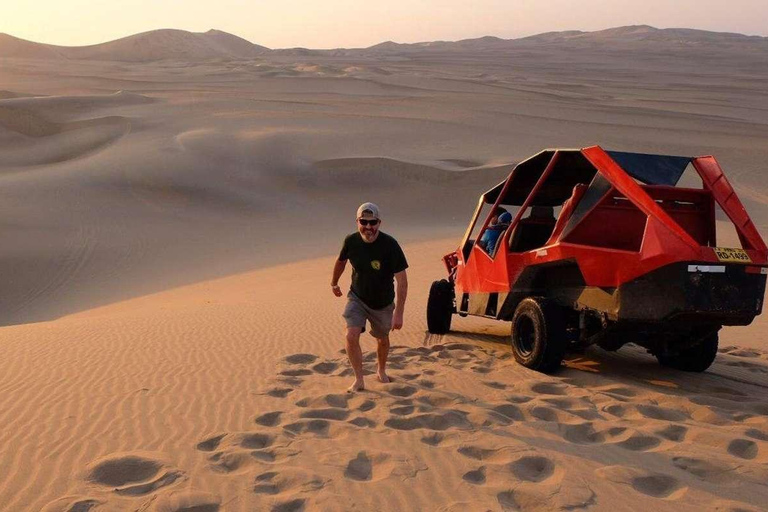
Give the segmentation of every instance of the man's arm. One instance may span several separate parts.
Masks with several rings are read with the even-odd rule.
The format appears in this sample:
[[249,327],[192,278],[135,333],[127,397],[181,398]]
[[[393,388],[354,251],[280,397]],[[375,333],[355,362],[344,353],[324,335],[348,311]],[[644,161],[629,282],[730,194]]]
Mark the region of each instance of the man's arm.
[[401,329],[403,325],[404,309],[408,288],[408,284],[406,270],[399,272],[394,275],[396,282],[396,303],[394,312],[392,329],[394,330]]
[[341,290],[339,286],[338,287],[338,282],[345,269],[347,262],[346,258],[345,260],[337,260],[334,265],[332,276],[331,283],[332,290],[335,296],[340,297],[343,295]]

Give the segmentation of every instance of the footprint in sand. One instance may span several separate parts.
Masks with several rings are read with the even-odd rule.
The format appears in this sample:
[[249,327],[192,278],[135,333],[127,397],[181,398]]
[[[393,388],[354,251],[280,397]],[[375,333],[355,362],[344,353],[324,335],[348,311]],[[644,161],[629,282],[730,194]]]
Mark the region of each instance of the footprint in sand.
[[315,365],[311,367],[312,371],[319,374],[326,375],[333,373],[334,371],[338,369],[338,363],[328,361],[326,362],[322,362]]
[[466,457],[471,459],[480,461],[487,460],[493,456],[498,453],[498,449],[485,449],[480,447],[469,445],[465,445],[467,446],[462,446],[457,449],[458,453]]
[[209,457],[210,467],[214,472],[229,474],[235,473],[242,469],[247,468],[253,460],[246,452],[238,451],[224,451],[220,452],[216,452]]
[[257,424],[268,427],[273,427],[279,425],[282,412],[280,411],[273,411],[261,415],[254,419],[254,422]]
[[510,424],[514,421],[525,421],[525,416],[522,410],[514,404],[507,403],[492,407],[491,411],[499,419],[501,419],[501,424]]
[[347,419],[350,413],[348,410],[336,408],[328,408],[324,409],[312,409],[302,412],[299,417],[303,418],[320,419],[338,421],[342,421]]
[[483,485],[486,481],[485,466],[482,466],[476,470],[469,471],[462,476],[463,480],[475,485]]
[[647,451],[657,447],[662,443],[658,438],[651,436],[635,435],[616,444],[625,449],[633,451]]
[[511,395],[506,398],[508,402],[516,404],[521,404],[526,403],[532,401],[535,397],[528,395],[522,395],[516,394],[518,395]]
[[107,487],[111,487],[116,494],[127,496],[138,496],[145,495],[172,484],[184,476],[182,471],[171,469],[161,461],[143,455],[133,454],[116,454],[98,460],[90,464],[86,474],[86,479],[94,483]]
[[330,429],[330,425],[329,421],[322,419],[315,419],[307,421],[301,421],[289,424],[283,427],[286,432],[295,436],[300,434],[309,433],[323,437],[327,437]]
[[[343,368],[343,369],[335,374],[334,375],[338,377],[349,377],[354,375],[354,372],[352,368]],[[365,375],[365,370],[364,373]]]
[[760,440],[763,441],[768,441],[768,433],[755,429],[750,429],[745,432],[745,436],[746,435],[754,439]]
[[197,449],[206,452],[212,452],[208,458],[211,470],[221,473],[236,473],[250,466],[256,461],[266,463],[277,463],[299,453],[283,447],[273,448],[277,436],[256,432],[244,432],[246,433],[224,434],[214,436],[198,443]]
[[389,409],[389,413],[394,415],[401,416],[406,416],[412,414],[415,410],[415,406],[411,405],[405,405],[393,407]]
[[483,384],[491,388],[496,389],[503,390],[507,388],[507,385],[503,383],[495,381],[484,381]]
[[427,379],[421,379],[417,381],[416,380],[416,384],[423,388],[428,389],[432,389],[436,386],[435,382],[431,381]]
[[50,503],[43,507],[40,512],[89,512],[95,509],[104,503],[104,501],[93,498],[74,496],[66,496]]
[[289,364],[301,365],[302,364],[309,364],[317,360],[319,357],[313,354],[298,353],[287,356],[284,360]]
[[561,424],[578,422],[581,421],[568,412],[544,406],[535,406],[530,409],[530,414],[532,417],[545,422],[556,422]]
[[392,417],[386,420],[384,424],[388,427],[397,430],[407,430],[424,429],[441,431],[453,428],[460,429],[467,429],[472,428],[472,424],[467,418],[467,413],[463,411],[450,410],[438,413],[422,414],[406,418]]
[[196,448],[201,451],[212,451],[216,449],[219,445],[221,441],[227,434],[222,434],[207,439],[197,444]]
[[280,491],[279,485],[271,481],[279,474],[276,472],[269,472],[258,475],[255,479],[255,483],[252,491],[257,494],[267,494],[271,495],[278,494]]
[[671,500],[681,498],[686,492],[688,488],[684,486],[675,478],[668,475],[657,473],[652,473],[636,468],[617,466],[608,466],[595,471],[596,475],[618,484],[628,485],[638,492],[651,497],[667,499]]
[[420,439],[421,442],[430,446],[437,446],[444,440],[444,436],[439,433],[433,433],[428,435],[424,436]]
[[315,492],[325,487],[329,480],[304,470],[295,468],[291,468],[280,471],[270,471],[257,475],[254,479],[254,484],[252,491],[256,494],[268,495],[272,496],[283,493],[297,491],[304,493],[309,492]]
[[670,441],[678,442],[682,442],[685,438],[688,432],[688,428],[680,425],[670,425],[654,433]]
[[271,446],[275,440],[274,436],[260,433],[244,433],[246,434],[241,434],[236,437],[236,443],[240,446],[247,449],[262,449]]
[[418,390],[417,388],[410,386],[395,386],[388,390],[390,394],[394,396],[401,397],[409,397],[416,393]]
[[273,397],[278,398],[284,398],[294,390],[293,388],[274,388],[267,391],[266,394]]
[[632,487],[639,492],[651,496],[659,498],[665,498],[669,497],[679,489],[681,489],[681,486],[677,479],[667,475],[649,475],[632,478],[631,483]]
[[357,409],[358,410],[362,412],[366,412],[371,410],[375,408],[376,406],[376,402],[372,400],[366,400],[360,404]]
[[286,370],[279,372],[279,375],[290,377],[298,377],[310,375],[313,373],[311,370],[305,369],[289,369],[291,370]]
[[373,465],[371,460],[363,450],[357,454],[356,458],[349,461],[345,470],[344,475],[346,478],[358,481],[369,481],[372,479],[373,469]]
[[516,477],[521,480],[531,482],[542,482],[552,477],[555,472],[555,464],[551,459],[541,456],[525,456],[509,464],[509,468]]
[[365,428],[372,428],[376,426],[376,422],[368,418],[367,418],[361,416],[348,421],[349,423],[358,427]]
[[734,439],[728,444],[727,451],[732,455],[744,459],[750,460],[755,458],[758,453],[758,445],[753,441],[745,439]]

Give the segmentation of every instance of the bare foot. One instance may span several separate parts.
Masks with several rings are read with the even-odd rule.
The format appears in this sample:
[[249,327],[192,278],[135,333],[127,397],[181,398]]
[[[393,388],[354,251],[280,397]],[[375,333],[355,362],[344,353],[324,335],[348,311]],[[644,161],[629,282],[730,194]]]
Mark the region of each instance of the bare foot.
[[355,380],[355,381],[347,390],[348,393],[352,393],[364,390],[364,382],[361,380]]
[[390,378],[388,377],[384,371],[378,371],[377,374],[379,381],[383,383],[387,383],[391,382]]

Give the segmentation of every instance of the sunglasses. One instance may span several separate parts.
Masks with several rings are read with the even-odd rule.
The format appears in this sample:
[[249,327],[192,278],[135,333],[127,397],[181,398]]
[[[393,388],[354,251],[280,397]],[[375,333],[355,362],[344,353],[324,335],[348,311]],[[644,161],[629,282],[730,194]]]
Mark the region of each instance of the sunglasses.
[[369,220],[363,219],[358,219],[358,222],[363,226],[368,226],[368,225],[372,226],[376,226],[380,221],[379,219],[373,219]]

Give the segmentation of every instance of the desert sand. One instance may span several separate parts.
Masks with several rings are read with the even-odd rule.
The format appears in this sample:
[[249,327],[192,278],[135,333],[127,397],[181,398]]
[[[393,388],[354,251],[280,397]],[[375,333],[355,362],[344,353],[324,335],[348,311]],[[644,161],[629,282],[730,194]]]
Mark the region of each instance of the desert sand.
[[[651,32],[638,28],[600,35],[553,35],[508,45],[497,40],[330,51],[253,49],[221,32],[191,35],[171,31],[132,39],[142,58],[128,60],[123,43],[75,51],[0,39],[0,510],[203,512],[267,510],[762,510],[768,502],[768,350],[762,316],[749,327],[723,329],[718,361],[703,375],[660,369],[654,358],[630,346],[613,354],[597,349],[569,358],[561,371],[548,377],[516,365],[507,345],[507,323],[456,317],[451,333],[439,337],[426,333],[425,306],[429,283],[445,276],[440,257],[456,248],[479,195],[503,179],[516,162],[546,147],[601,145],[608,149],[688,155],[716,154],[762,234],[768,233],[766,88],[768,73],[761,41],[747,43],[733,36]],[[345,394],[350,375],[343,348],[343,300],[332,297],[327,281],[343,237],[354,229],[354,208],[369,199],[381,205],[385,231],[400,239],[410,263],[405,329],[392,335],[391,384],[368,379],[366,392]],[[365,334],[366,366],[372,369],[374,340]]]

